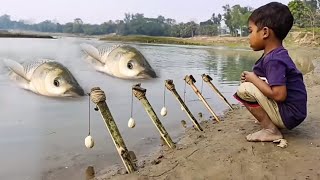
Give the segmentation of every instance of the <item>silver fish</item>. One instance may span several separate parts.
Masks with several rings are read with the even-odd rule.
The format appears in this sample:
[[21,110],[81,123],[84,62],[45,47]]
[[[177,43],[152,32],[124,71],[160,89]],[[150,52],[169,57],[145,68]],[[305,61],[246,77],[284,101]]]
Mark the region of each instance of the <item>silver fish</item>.
[[156,78],[157,76],[154,70],[140,51],[133,47],[128,45],[117,45],[109,47],[101,46],[97,48],[89,44],[84,43],[80,45],[82,49],[88,56],[90,60],[90,63],[94,65],[94,68],[98,71],[105,73],[112,76],[124,79],[143,79]]
[[53,60],[47,59],[42,59],[29,63],[21,64],[13,60],[5,59],[4,63],[10,71],[9,75],[10,79],[16,82],[20,87],[24,89],[29,90],[37,94],[53,97],[68,97],[83,96],[85,95],[84,91],[77,81],[68,69],[60,63]]

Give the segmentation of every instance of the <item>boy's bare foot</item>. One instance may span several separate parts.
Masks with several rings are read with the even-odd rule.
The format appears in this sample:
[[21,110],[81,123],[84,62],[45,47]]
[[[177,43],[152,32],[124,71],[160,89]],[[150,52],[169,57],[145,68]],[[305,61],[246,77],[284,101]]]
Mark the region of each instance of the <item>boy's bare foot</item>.
[[247,141],[253,142],[257,142],[264,141],[264,142],[268,141],[272,141],[280,139],[284,138],[283,137],[281,133],[278,129],[272,130],[274,129],[263,129],[259,131],[252,134],[247,135],[246,137]]

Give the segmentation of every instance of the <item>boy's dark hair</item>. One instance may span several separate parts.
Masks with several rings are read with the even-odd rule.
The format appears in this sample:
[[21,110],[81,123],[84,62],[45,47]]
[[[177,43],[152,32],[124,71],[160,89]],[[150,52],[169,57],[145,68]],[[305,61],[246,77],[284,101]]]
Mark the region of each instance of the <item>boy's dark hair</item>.
[[292,28],[294,19],[289,9],[286,5],[276,2],[272,2],[260,7],[253,11],[248,20],[253,22],[258,28],[260,31],[263,27],[267,27],[273,30],[277,38],[282,41],[287,35],[291,28]]

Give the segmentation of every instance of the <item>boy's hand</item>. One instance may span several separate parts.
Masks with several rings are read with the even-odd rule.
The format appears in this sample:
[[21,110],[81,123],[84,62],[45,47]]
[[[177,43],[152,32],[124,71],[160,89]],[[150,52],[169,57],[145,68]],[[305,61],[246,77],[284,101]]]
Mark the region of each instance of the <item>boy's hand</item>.
[[[247,82],[251,82],[255,79],[258,78],[256,74],[253,72],[245,71],[242,73],[244,76],[244,81]],[[241,79],[242,81],[242,77],[241,75]]]
[[245,82],[245,75],[243,71],[241,74],[241,78],[240,79],[241,83]]

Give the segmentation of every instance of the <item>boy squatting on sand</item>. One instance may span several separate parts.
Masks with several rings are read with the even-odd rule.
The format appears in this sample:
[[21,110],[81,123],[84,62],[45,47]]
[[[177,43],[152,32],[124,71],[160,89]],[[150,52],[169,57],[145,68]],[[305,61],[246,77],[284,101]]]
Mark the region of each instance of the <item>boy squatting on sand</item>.
[[244,71],[241,75],[241,83],[234,97],[244,104],[244,105],[260,123],[262,130],[246,136],[247,141],[272,141],[282,139],[283,136],[279,129],[285,128],[291,130],[305,120],[307,112],[307,94],[302,74],[296,67],[285,48],[283,47],[282,42],[285,38],[292,27],[293,23],[293,17],[288,7],[280,3],[272,2],[255,9],[249,18],[250,46],[254,51],[258,51],[263,50],[264,52],[261,58],[257,61],[253,67],[253,72]]

